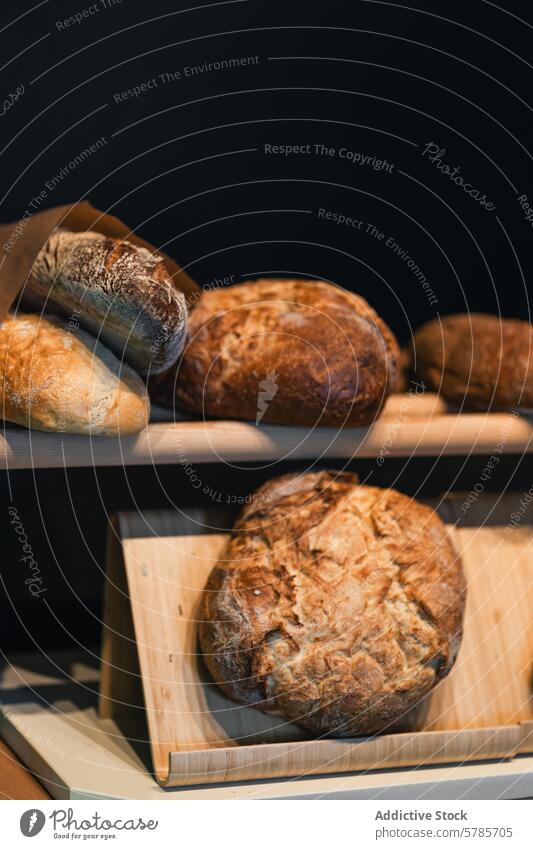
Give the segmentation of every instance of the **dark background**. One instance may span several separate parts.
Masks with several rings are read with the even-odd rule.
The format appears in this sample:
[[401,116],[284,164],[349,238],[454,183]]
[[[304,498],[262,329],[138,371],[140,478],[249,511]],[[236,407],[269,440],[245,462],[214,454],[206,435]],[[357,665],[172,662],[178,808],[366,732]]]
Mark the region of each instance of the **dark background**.
[[[0,13],[1,97],[0,181],[2,222],[19,219],[43,191],[42,209],[83,198],[120,217],[146,238],[172,255],[202,284],[231,275],[235,281],[251,276],[285,274],[328,279],[364,295],[404,342],[421,322],[456,311],[487,311],[529,319],[528,282],[532,274],[531,224],[525,221],[517,199],[524,192],[533,203],[531,98],[533,17],[530,2],[452,4],[411,0],[408,6],[371,2],[229,2],[50,2],[3,3]],[[3,548],[3,599],[0,609],[0,644],[4,649],[98,642],[106,516],[117,509],[197,502],[181,467],[157,469],[55,470],[1,474],[0,510],[15,502],[48,584],[47,606],[29,597],[16,570],[18,554],[7,520]],[[449,487],[470,489],[484,467],[483,457],[465,461],[388,460],[375,482],[392,483],[411,494],[434,494]],[[317,218],[321,207],[373,224],[410,254],[427,278],[438,301],[432,305],[406,263],[369,234]],[[391,174],[335,157],[265,155],[264,144],[322,144],[384,159],[394,166]],[[216,488],[244,494],[263,479],[293,467],[283,463],[264,472],[205,467],[203,476]],[[421,155],[429,141],[446,150],[441,158],[496,205],[488,212]],[[502,488],[511,476],[517,490],[531,486],[531,466],[512,457],[501,463],[487,488]],[[184,67],[234,58],[258,56],[256,64],[184,77]],[[156,78],[157,86],[117,104],[115,95]],[[105,144],[72,170],[68,163],[100,137]],[[99,10],[66,28],[61,21],[93,6]],[[183,78],[163,84],[159,75],[179,71]],[[7,110],[4,103],[22,85],[25,91]],[[355,461],[351,466],[364,475],[368,464]],[[64,176],[54,188],[50,181],[63,170]]]

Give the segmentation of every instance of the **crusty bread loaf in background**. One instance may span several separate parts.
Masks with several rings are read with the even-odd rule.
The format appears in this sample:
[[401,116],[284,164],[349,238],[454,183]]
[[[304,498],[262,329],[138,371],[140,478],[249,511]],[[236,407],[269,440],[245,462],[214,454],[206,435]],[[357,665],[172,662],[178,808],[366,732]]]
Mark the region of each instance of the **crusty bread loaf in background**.
[[116,353],[119,358],[124,357],[140,374],[157,373],[174,364],[182,349],[186,334],[186,305],[184,295],[174,286],[164,260],[145,248],[91,231],[80,233],[57,228],[36,258],[27,290],[31,296],[37,296],[47,309],[70,316],[75,310],[79,322]]
[[412,359],[410,346],[402,346],[399,352],[397,376],[396,383],[393,388],[393,392],[398,393],[406,393],[409,389],[410,381],[411,363]]
[[179,365],[151,383],[152,398],[167,406],[177,405],[196,416],[236,418],[267,422],[321,426],[366,425],[374,420],[396,381],[398,347],[393,334],[364,299],[328,283],[314,281],[265,279],[236,285],[206,293],[190,313],[187,345]]
[[56,317],[20,313],[8,317],[0,326],[0,417],[23,426],[41,430],[83,434],[113,436],[124,435],[138,431],[146,425],[149,415],[149,404],[145,385],[139,376],[125,363],[120,363],[115,355],[88,333],[79,329],[74,332],[65,329],[65,322]]
[[481,411],[492,410],[505,410],[517,406],[533,408],[533,331],[528,321],[502,319],[492,315],[471,313],[446,316],[427,323],[417,330],[413,338],[412,366],[429,389],[440,392],[448,401],[467,410]]
[[432,510],[393,490],[361,486],[352,474],[323,471],[318,473],[290,474],[270,481],[260,487],[240,515],[226,550],[208,579],[200,614],[200,643],[209,671],[226,695],[237,702],[281,715],[319,735],[349,736],[383,731],[403,718],[450,671],[460,646],[465,598],[465,581],[461,564],[442,521]]

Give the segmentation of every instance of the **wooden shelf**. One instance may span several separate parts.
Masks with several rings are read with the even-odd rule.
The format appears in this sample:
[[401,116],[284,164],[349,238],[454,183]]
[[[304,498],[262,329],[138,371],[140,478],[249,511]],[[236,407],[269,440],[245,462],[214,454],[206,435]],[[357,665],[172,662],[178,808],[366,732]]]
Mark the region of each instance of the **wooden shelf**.
[[[269,425],[256,427],[253,423],[233,421],[154,421],[138,434],[120,439],[46,433],[7,426],[0,434],[0,468],[9,469],[203,463],[214,462],[238,463],[280,460],[334,459],[419,456],[490,455],[495,452],[512,454],[533,453],[533,418],[506,413],[476,414],[450,412],[437,396],[396,395],[390,398],[381,417],[370,427],[339,430],[326,428],[307,428]],[[154,418],[164,418],[165,414],[156,409]]]
[[106,570],[100,711],[103,719],[127,718],[144,704],[155,776],[162,787],[169,787],[428,766],[437,764],[502,759],[533,753],[533,712],[529,658],[533,652],[533,632],[528,628],[533,603],[531,525],[527,518],[519,532],[509,527],[509,519],[521,505],[519,492],[497,497],[480,497],[466,527],[462,525],[464,496],[438,499],[438,513],[446,521],[451,541],[461,557],[468,587],[463,637],[458,659],[450,675],[438,684],[419,712],[403,718],[402,732],[391,729],[374,736],[338,739],[310,735],[283,719],[233,702],[215,686],[198,657],[198,622],[201,600],[209,574],[226,550],[228,533],[224,532],[225,512],[218,507],[190,509],[186,515],[175,510],[119,512],[110,536]]
[[44,784],[54,799],[64,800],[138,799],[171,802],[179,800],[284,799],[436,799],[516,799],[533,797],[533,757],[524,755],[506,760],[394,769],[285,780],[268,780],[196,787],[162,789],[151,774],[144,721],[140,716],[129,723],[100,718],[96,707],[99,673],[94,667],[94,659],[75,652],[55,652],[46,657],[41,654],[13,657],[1,676],[0,695],[6,709],[0,715],[0,730],[11,747]]

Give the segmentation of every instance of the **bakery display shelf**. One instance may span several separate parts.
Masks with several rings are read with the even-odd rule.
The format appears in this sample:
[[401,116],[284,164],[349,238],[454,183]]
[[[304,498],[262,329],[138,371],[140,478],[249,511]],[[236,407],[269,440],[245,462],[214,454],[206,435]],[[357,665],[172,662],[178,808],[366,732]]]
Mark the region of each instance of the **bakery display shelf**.
[[149,425],[139,433],[120,439],[31,431],[6,424],[0,435],[0,467],[6,469],[145,465],[225,462],[239,463],[280,460],[333,459],[454,455],[533,452],[533,418],[527,414],[497,413],[458,413],[448,409],[438,395],[407,393],[390,397],[380,418],[371,427],[338,429],[265,425],[239,421],[211,421],[175,420],[171,413],[155,408]]
[[137,742],[147,740],[143,717],[120,721],[100,718],[96,703],[100,675],[94,663],[99,651],[95,648],[93,656],[71,651],[15,656],[0,674],[0,734],[27,767],[35,773],[53,798],[60,800],[140,799],[162,801],[216,799],[427,799],[513,799],[533,797],[533,756],[522,755],[511,759],[391,770],[361,771],[350,774],[233,783],[164,789],[153,779],[147,745]]
[[405,731],[350,739],[312,738],[286,720],[231,702],[210,679],[199,655],[197,632],[200,599],[209,574],[227,543],[227,517],[214,507],[206,510],[118,513],[108,551],[100,712],[104,719],[127,718],[135,706],[145,710],[154,772],[160,786],[169,787],[363,771],[511,758],[533,752],[533,707],[531,696],[533,577],[533,538],[527,517],[517,529],[509,526],[510,518],[520,501],[520,495],[483,496],[470,508],[466,524],[461,508],[465,495],[447,496],[437,507],[463,560],[468,586],[463,643],[456,664],[448,677],[439,682]]

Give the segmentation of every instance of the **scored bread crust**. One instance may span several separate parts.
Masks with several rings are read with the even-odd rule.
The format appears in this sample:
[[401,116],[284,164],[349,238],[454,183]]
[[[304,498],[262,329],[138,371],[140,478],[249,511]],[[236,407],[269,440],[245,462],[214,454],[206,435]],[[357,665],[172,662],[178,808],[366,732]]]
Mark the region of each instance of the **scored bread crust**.
[[492,410],[506,410],[514,406],[533,407],[533,331],[529,322],[513,319],[502,319],[492,315],[471,313],[452,315],[426,323],[413,336],[413,367],[430,390],[439,391],[448,401],[466,409],[481,411]]
[[68,315],[76,311],[77,320],[119,356],[124,357],[141,374],[158,373],[168,368],[176,361],[185,344],[187,311],[184,295],[175,287],[164,260],[147,249],[124,240],[114,239],[93,231],[79,232],[58,229],[50,237],[36,258],[27,288],[30,295],[38,296],[48,309]]
[[364,299],[333,285],[319,281],[267,279],[242,283],[205,293],[189,317],[188,342],[179,366],[151,384],[152,398],[170,407],[175,401],[187,411],[196,415],[249,419],[258,421],[321,426],[368,425],[374,420],[396,383],[398,346],[391,331]]
[[6,420],[32,429],[107,436],[126,435],[140,430],[147,424],[150,409],[145,383],[126,363],[120,363],[114,354],[83,330],[69,331],[58,317],[19,313],[7,317],[0,325],[0,416]]
[[300,475],[290,474],[267,482],[257,491],[238,519],[225,552],[211,573],[202,600],[199,633],[201,647],[208,669],[225,694],[235,701],[266,711],[273,711],[319,735],[349,736],[381,732],[403,718],[451,669],[460,646],[466,589],[461,562],[439,517],[431,509],[391,489],[359,486],[355,475],[325,471]]

